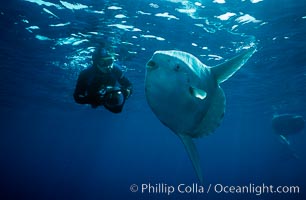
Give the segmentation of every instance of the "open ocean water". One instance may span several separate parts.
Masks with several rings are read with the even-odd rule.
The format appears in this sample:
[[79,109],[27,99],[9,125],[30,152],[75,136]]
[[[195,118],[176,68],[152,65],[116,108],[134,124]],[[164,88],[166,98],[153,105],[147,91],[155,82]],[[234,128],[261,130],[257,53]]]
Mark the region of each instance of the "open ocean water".
[[[272,130],[271,121],[274,114],[291,113],[306,116],[306,1],[296,0],[200,0],[195,1],[161,0],[81,0],[77,1],[9,0],[0,7],[0,126],[0,199],[7,200],[14,199],[65,200],[153,199],[306,199],[306,139],[305,128],[301,133],[290,136],[290,148],[299,155],[298,159],[293,158],[290,151]],[[245,46],[256,45],[258,50],[251,58],[232,78],[221,84],[226,96],[226,113],[220,127],[212,135],[196,140],[204,176],[204,189],[194,188],[198,181],[183,145],[177,136],[161,123],[148,106],[144,92],[145,65],[155,51],[175,49],[192,53],[208,66],[214,66],[238,54]],[[134,92],[119,115],[113,114],[102,108],[93,109],[89,106],[76,104],[72,96],[78,74],[83,69],[91,65],[91,54],[95,45],[103,41],[113,45],[119,61],[126,67],[126,74],[134,84]],[[238,187],[248,186],[248,192],[239,192]],[[265,186],[273,186],[273,190],[261,189]],[[230,191],[230,185],[236,190]]]

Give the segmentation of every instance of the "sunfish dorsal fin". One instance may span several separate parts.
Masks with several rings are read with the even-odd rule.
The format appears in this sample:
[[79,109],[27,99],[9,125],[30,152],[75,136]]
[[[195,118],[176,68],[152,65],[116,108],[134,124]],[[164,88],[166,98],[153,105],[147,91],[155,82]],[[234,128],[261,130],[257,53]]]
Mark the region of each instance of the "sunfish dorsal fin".
[[203,178],[202,171],[200,165],[199,155],[196,147],[191,137],[187,135],[178,134],[178,135],[183,143],[191,161],[196,172],[198,178],[201,184],[203,184]]
[[251,47],[239,55],[232,58],[221,64],[210,68],[216,79],[218,83],[221,83],[225,81],[229,78],[238,70],[242,67],[253,54],[256,50],[256,48],[255,47]]

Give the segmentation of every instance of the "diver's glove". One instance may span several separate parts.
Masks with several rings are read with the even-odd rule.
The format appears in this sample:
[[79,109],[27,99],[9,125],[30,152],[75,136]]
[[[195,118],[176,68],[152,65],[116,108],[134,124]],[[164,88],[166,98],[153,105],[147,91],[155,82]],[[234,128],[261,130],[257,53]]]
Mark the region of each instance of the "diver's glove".
[[130,97],[130,96],[132,92],[131,89],[125,88],[121,88],[121,90],[126,100],[127,99]]

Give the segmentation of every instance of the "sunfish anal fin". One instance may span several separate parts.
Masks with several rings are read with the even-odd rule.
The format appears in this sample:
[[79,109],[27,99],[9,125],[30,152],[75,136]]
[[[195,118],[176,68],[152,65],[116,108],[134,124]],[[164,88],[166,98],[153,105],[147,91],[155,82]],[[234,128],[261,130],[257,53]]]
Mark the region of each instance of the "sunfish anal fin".
[[289,147],[290,145],[290,141],[283,135],[279,135],[282,142],[288,145]]
[[191,161],[196,172],[198,178],[201,184],[203,185],[203,177],[200,165],[199,155],[196,147],[191,137],[187,135],[178,134],[178,135],[183,143]]

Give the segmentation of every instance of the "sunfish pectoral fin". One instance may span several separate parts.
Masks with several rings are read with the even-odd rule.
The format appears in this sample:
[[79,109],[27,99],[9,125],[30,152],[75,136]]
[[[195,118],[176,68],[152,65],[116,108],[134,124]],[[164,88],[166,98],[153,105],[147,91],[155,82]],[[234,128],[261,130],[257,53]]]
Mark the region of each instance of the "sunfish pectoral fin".
[[183,143],[191,161],[193,165],[194,169],[196,172],[198,178],[201,184],[203,185],[203,178],[201,169],[200,164],[199,155],[196,147],[191,137],[190,136],[178,134],[178,135]]
[[193,87],[190,86],[189,89],[189,93],[193,96],[202,100],[206,98],[207,94],[205,90],[204,92],[204,90]]
[[221,83],[225,81],[229,78],[238,70],[242,67],[253,54],[256,50],[256,48],[255,47],[251,47],[239,55],[234,57],[219,65],[210,68],[216,79],[218,83]]

